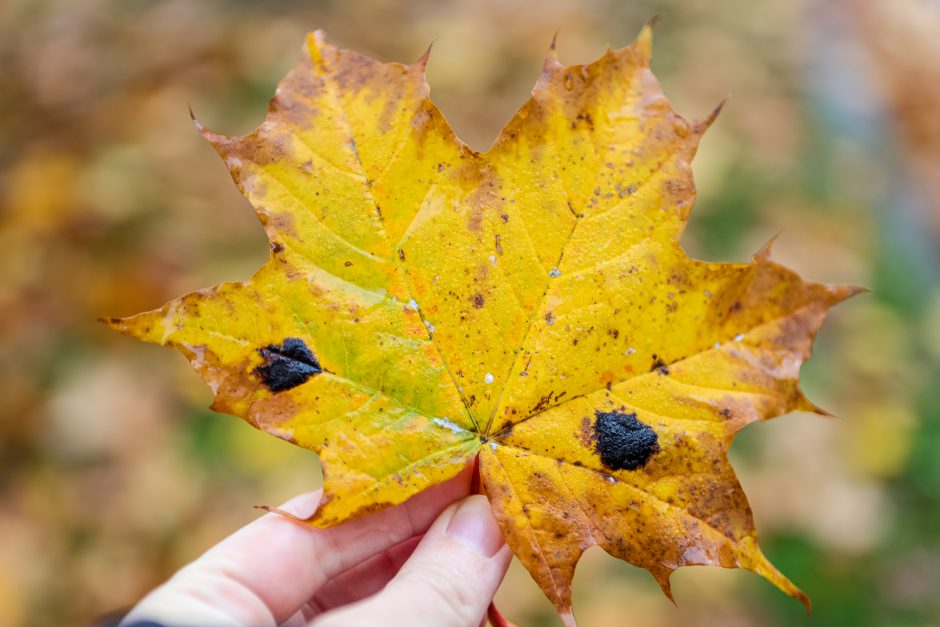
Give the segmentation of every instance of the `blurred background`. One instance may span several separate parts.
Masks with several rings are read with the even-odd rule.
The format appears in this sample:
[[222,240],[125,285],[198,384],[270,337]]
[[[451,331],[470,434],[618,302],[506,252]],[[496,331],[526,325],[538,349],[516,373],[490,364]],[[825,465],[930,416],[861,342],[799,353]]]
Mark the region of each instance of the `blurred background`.
[[[589,62],[610,45],[627,45],[649,17],[660,14],[653,66],[678,111],[700,117],[731,93],[732,99],[705,139],[694,165],[700,195],[683,245],[694,255],[713,260],[743,260],[777,233],[776,257],[812,279],[865,285],[873,290],[834,310],[802,375],[810,397],[842,418],[795,415],[746,429],[732,448],[733,461],[752,503],[766,553],[815,601],[814,626],[940,626],[940,73],[940,2],[923,0],[546,0],[500,1],[6,0],[0,3],[0,577],[0,625],[89,625],[129,605],[187,561],[255,516],[254,503],[275,504],[319,484],[316,456],[207,410],[211,395],[178,354],[110,333],[94,319],[149,309],[193,289],[248,277],[268,256],[263,231],[218,158],[191,126],[189,105],[209,128],[229,134],[247,133],[260,122],[277,81],[297,59],[305,31],[323,27],[333,42],[386,60],[413,61],[434,41],[429,73],[433,98],[463,139],[482,151],[529,93],[554,32],[563,63]],[[750,572],[685,568],[672,578],[679,609],[665,599],[649,575],[593,549],[582,561],[574,587],[577,613],[584,626],[779,626],[810,624],[801,606]],[[504,614],[524,625],[559,625],[553,611],[523,570],[514,565],[497,598]]]

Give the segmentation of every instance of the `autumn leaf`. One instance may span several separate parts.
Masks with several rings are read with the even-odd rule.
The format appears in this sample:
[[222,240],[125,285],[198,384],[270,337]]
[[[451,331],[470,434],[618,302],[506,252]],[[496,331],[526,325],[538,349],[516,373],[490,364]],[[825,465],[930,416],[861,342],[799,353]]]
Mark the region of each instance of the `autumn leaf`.
[[669,576],[680,565],[707,564],[750,569],[809,606],[806,597],[761,554],[749,505],[725,454],[741,427],[794,410],[819,411],[799,390],[799,370],[830,307],[858,290],[808,282],[771,260],[768,246],[745,265],[691,260],[678,244],[695,196],[690,164],[700,138],[717,114],[691,122],[675,113],[650,70],[651,30],[646,26],[634,43],[586,65],[562,66],[552,51],[531,96],[485,154],[473,151],[459,140],[427,96],[426,55],[412,66],[382,62],[328,45],[320,32],[309,35],[302,59],[278,87],[264,122],[250,135],[226,138],[197,126],[226,162],[236,183],[255,207],[271,242],[270,260],[250,279],[188,294],[154,311],[108,322],[120,331],[182,351],[215,393],[214,409],[242,417],[258,428],[319,453],[325,475],[324,501],[309,523],[326,527],[396,504],[456,474],[478,455],[481,482],[507,541],[570,626],[571,582],[578,557],[593,544],[652,573],[670,599]]

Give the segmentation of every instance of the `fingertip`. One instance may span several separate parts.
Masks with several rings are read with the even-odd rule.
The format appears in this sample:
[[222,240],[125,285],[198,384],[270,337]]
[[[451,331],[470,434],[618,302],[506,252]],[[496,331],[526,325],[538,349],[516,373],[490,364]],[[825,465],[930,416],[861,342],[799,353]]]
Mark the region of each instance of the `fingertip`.
[[488,500],[483,495],[472,495],[459,502],[449,520],[445,531],[445,535],[471,548],[486,558],[494,557],[505,544],[502,533],[493,517]]

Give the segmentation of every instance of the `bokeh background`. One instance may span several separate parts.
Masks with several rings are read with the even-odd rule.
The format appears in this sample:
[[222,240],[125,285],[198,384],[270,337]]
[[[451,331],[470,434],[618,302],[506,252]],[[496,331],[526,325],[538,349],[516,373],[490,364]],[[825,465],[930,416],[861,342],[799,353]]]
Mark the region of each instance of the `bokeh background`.
[[[501,1],[4,0],[0,10],[0,625],[89,625],[128,605],[211,544],[256,516],[255,503],[274,504],[319,485],[316,456],[207,410],[211,395],[179,355],[110,333],[94,319],[149,309],[192,289],[249,276],[268,256],[263,231],[220,160],[191,127],[189,105],[210,128],[230,134],[248,132],[261,120],[276,83],[297,58],[305,31],[323,27],[333,42],[388,60],[413,61],[434,41],[429,73],[433,99],[470,146],[484,150],[528,94],[554,32],[563,63],[590,62],[609,44],[626,45],[650,16],[660,14],[653,65],[679,112],[701,117],[730,93],[732,99],[704,141],[694,166],[700,194],[684,244],[695,256],[742,261],[777,233],[776,257],[813,279],[861,284],[873,290],[836,309],[802,375],[810,397],[842,418],[795,415],[746,429],[732,449],[733,461],[752,503],[767,554],[815,601],[814,626],[940,626],[940,3],[932,0],[545,0]],[[593,549],[582,561],[575,587],[576,607],[584,626],[776,626],[810,624],[801,607],[752,574],[711,568],[683,569],[673,579],[679,607],[668,604],[649,575]],[[558,625],[554,613],[522,569],[514,566],[497,597],[503,613],[524,625]]]

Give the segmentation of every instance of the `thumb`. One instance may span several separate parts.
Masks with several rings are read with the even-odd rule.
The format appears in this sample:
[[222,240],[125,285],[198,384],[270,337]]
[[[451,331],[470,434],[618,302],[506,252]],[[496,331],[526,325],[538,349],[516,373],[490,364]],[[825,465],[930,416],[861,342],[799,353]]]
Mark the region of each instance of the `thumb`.
[[484,495],[468,497],[444,510],[426,534],[408,561],[380,593],[363,601],[325,614],[315,623],[317,627],[361,626],[381,624],[394,626],[475,627],[482,622],[488,607],[508,567],[511,556]]

